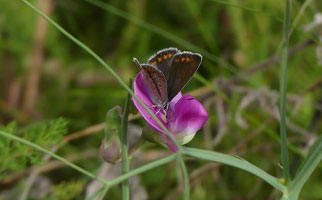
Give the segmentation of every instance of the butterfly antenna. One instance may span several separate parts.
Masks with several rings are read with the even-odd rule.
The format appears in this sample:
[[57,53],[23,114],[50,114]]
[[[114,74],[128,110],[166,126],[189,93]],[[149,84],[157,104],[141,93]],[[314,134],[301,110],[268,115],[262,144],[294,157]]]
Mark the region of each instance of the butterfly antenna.
[[136,59],[134,56],[133,61],[138,67],[142,69],[142,67],[139,62],[137,58]]

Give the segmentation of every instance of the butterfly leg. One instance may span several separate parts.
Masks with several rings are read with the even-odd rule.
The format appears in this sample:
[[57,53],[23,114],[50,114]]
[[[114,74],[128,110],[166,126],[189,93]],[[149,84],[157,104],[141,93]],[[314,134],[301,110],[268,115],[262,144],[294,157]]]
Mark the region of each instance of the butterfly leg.
[[154,114],[157,115],[161,110],[161,108],[158,108],[158,111]]
[[149,109],[158,107],[158,109],[156,113],[153,114],[157,115],[161,110],[162,109],[157,106],[157,105],[153,105],[148,107]]

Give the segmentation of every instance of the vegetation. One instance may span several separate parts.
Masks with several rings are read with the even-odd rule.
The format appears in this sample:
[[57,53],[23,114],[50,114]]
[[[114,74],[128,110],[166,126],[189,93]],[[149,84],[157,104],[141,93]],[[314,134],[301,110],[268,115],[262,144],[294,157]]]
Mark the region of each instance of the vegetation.
[[[0,61],[1,65],[0,130],[0,199],[129,199],[203,199],[322,199],[322,136],[322,39],[321,1],[308,0],[263,1],[211,0],[205,1],[183,0],[178,1],[116,0],[80,0],[76,1],[50,0],[0,0]],[[134,56],[142,62],[159,50],[168,47],[176,47],[181,50],[197,52],[204,57],[198,72],[182,91],[197,98],[208,112],[209,118],[206,124],[195,136],[191,142],[179,148],[178,153],[173,153],[163,145],[147,142],[147,135],[140,137],[146,123],[130,101],[133,94],[130,80],[141,70],[131,61]],[[105,163],[100,154],[100,144],[115,146],[122,153],[117,160],[124,161],[113,164]],[[153,133],[149,140],[155,139]]]

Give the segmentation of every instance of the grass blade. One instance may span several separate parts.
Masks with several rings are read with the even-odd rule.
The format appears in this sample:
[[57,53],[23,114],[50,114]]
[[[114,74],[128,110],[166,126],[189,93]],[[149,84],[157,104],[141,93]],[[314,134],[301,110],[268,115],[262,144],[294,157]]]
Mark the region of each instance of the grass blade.
[[321,162],[322,158],[322,136],[319,137],[319,138],[311,148],[310,153],[309,151],[308,155],[298,170],[294,179],[290,184],[289,187],[290,194],[289,194],[291,198],[289,199],[297,199],[299,194],[303,187],[306,182],[320,162]]
[[239,157],[232,156],[216,152],[207,150],[203,150],[192,148],[184,148],[184,153],[189,156],[214,162],[232,166],[246,171],[257,176],[265,181],[271,185],[278,190],[282,192],[286,191],[287,189],[285,186],[278,182],[277,178],[274,177],[254,165],[243,159]]
[[110,184],[113,185],[117,184],[128,178],[144,172],[156,167],[157,167],[170,162],[178,158],[178,152],[177,154],[173,154],[164,158],[162,158],[158,160],[154,161],[144,165],[144,166],[137,168],[131,171],[116,178],[109,181]]
[[281,155],[283,171],[283,176],[287,184],[290,180],[289,163],[287,143],[287,135],[286,114],[286,92],[287,74],[287,70],[288,48],[289,35],[290,17],[290,10],[291,12],[290,4],[290,0],[286,0],[286,4],[284,20],[283,35],[283,41],[282,50],[281,61],[280,82],[280,119],[281,117],[280,124],[281,148],[282,155]]
[[189,177],[188,172],[183,159],[182,157],[178,157],[178,159],[181,169],[183,177],[184,183],[184,200],[189,200],[190,198],[190,188]]
[[105,196],[109,189],[109,186],[104,186],[103,190],[100,196],[99,200],[103,200]]

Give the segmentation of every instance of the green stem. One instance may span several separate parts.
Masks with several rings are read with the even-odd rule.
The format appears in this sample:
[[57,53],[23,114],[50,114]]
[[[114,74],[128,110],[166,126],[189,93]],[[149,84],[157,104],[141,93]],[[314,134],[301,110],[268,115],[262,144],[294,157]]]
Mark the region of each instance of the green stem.
[[289,35],[290,13],[290,0],[286,0],[286,4],[284,21],[283,36],[283,40],[281,64],[280,81],[280,124],[281,146],[281,151],[282,155],[281,155],[283,170],[283,177],[287,183],[290,181],[289,162],[288,158],[287,139],[286,114],[286,94],[287,72],[287,67],[288,47]]
[[184,193],[183,191],[184,196],[184,200],[189,200],[190,198],[190,190],[189,177],[188,172],[186,166],[182,157],[178,157],[178,159],[181,169],[183,177],[184,183]]
[[[128,173],[129,169],[128,149],[127,140],[127,136],[128,120],[130,101],[131,95],[128,93],[126,98],[122,120],[120,136],[121,141],[122,161],[122,174],[124,174]],[[122,181],[122,199],[125,200],[129,200],[130,196],[129,191],[129,179],[124,179],[126,180]],[[129,87],[132,88],[132,84],[133,80],[131,78],[129,82]]]
[[129,172],[118,177],[114,179],[109,181],[110,186],[111,185],[115,185],[123,181],[124,180],[136,175],[142,173],[151,169],[162,165],[170,162],[178,158],[178,154],[173,154],[171,155],[149,163],[144,165],[144,166],[137,168]]
[[301,165],[297,171],[297,172],[294,179],[288,186],[290,193],[289,195],[292,200],[298,199],[298,197],[304,185],[312,174],[321,161],[322,159],[322,136],[320,136],[315,143],[311,148],[309,153],[308,154],[308,155]]
[[194,148],[190,148],[184,147],[184,154],[188,156],[200,159],[208,160],[209,161],[223,164],[232,166],[246,171],[260,178],[265,181],[272,186],[283,193],[287,191],[287,189],[283,184],[279,183],[277,178],[272,176],[256,166],[241,158],[236,156],[227,155],[225,154],[207,150],[203,150]]
[[103,200],[107,192],[108,192],[109,186],[104,186],[103,191],[101,193],[99,200]]
[[86,200],[90,200],[97,199],[95,198],[102,194],[103,190],[105,189],[105,185],[102,186],[102,187],[93,193],[93,194],[86,198]]
[[149,109],[133,92],[120,77],[116,74],[112,68],[108,65],[93,51],[89,48],[83,43],[77,39],[60,26],[46,15],[43,13],[33,5],[26,0],[20,0],[24,3],[29,7],[36,12],[52,25],[59,31],[72,41],[83,49],[87,52],[95,59],[107,69],[116,79],[120,84],[121,86],[127,90],[127,92],[131,94],[140,104],[149,114],[165,132],[178,149],[178,152],[182,152],[182,147],[176,142],[174,138],[163,124]]
[[91,178],[95,179],[108,186],[109,184],[109,182],[102,179],[89,172],[82,168],[78,166],[63,158],[52,152],[51,152],[44,148],[40,146],[22,138],[16,136],[12,134],[7,133],[2,131],[0,131],[0,135],[6,137],[24,144],[29,146],[37,150],[47,154],[60,161],[71,167],[80,172],[86,175]]

